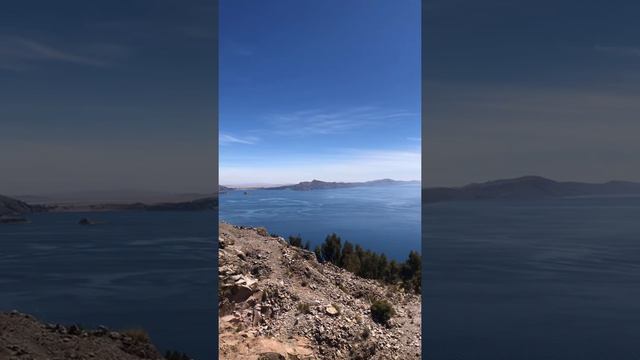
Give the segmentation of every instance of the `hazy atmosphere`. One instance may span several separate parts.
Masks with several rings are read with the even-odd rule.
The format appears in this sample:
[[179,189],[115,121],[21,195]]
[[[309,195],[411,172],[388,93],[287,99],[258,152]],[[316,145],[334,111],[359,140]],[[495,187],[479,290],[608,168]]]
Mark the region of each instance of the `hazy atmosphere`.
[[4,5],[0,19],[0,170],[0,193],[7,195],[42,194],[59,192],[127,189],[169,192],[212,192],[215,184],[215,86],[215,3],[208,1],[190,1],[186,3],[135,0],[119,1],[12,2]]
[[460,185],[472,182],[524,175],[539,175],[555,179],[599,182],[613,179],[640,181],[640,170],[636,154],[640,152],[638,112],[640,107],[640,27],[628,25],[635,23],[640,6],[637,2],[613,3],[603,11],[602,3],[593,1],[539,2],[524,5],[520,2],[488,1],[483,2],[434,0],[425,2],[423,35],[425,46],[423,50],[424,80],[425,185]]
[[420,180],[420,3],[416,0],[397,2],[387,1],[371,6],[369,1],[359,0],[346,2],[333,0],[320,2],[304,1],[222,1],[220,11],[220,184],[292,183],[314,179],[330,181],[357,181],[381,178]]

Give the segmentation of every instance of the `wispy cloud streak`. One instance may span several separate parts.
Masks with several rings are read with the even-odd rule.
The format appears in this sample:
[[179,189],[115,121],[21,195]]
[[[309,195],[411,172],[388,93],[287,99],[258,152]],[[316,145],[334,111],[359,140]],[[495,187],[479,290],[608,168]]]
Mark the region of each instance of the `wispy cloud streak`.
[[640,47],[624,46],[608,46],[596,45],[595,50],[599,52],[612,54],[616,55],[627,56],[635,56],[640,57]]
[[298,111],[285,114],[280,114],[270,117],[270,123],[275,133],[283,135],[324,135],[342,133],[396,119],[412,117],[417,117],[419,114],[403,111],[395,111],[383,110],[373,107],[356,107],[335,111],[327,111],[318,109],[310,110]]
[[238,144],[242,144],[251,145],[256,143],[259,139],[256,137],[251,136],[245,137],[238,137],[233,135],[220,133],[219,141],[221,145]]
[[109,66],[112,63],[106,59],[110,55],[115,55],[120,56],[123,52],[122,48],[114,45],[106,46],[99,46],[100,51],[104,52],[107,51],[111,53],[101,57],[94,57],[81,55],[61,49],[45,43],[22,37],[16,36],[6,36],[0,35],[0,68],[7,70],[24,70],[30,67],[33,63],[40,62],[57,62],[88,66],[99,67]]

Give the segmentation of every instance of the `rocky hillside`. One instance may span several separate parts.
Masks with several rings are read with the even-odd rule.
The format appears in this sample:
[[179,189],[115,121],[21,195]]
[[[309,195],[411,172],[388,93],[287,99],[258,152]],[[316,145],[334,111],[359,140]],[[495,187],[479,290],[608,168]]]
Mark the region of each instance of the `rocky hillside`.
[[0,313],[0,359],[29,360],[56,360],[79,359],[106,360],[155,360],[164,359],[151,343],[142,331],[114,332],[104,328],[88,331],[75,326],[66,327],[61,325],[43,324],[31,316],[15,312],[9,313]]
[[[361,278],[331,264],[318,262],[314,253],[288,244],[283,238],[269,236],[265,229],[244,228],[221,223],[219,236],[220,316],[219,321],[220,359],[419,359],[421,352],[421,297],[375,281]],[[388,322],[373,321],[371,310],[372,302],[386,300],[393,304],[395,313]]]

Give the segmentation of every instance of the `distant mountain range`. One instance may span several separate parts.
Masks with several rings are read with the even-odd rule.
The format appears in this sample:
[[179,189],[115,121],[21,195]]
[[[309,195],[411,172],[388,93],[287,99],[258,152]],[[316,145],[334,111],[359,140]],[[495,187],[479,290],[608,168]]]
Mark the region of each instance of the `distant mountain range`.
[[[525,176],[516,178],[490,181],[482,183],[474,183],[459,187],[435,187],[422,189],[423,202],[430,203],[450,201],[508,200],[529,200],[589,196],[640,196],[640,183],[624,181],[611,181],[603,183],[561,182],[538,176]],[[218,206],[218,197],[214,196],[185,201],[153,203],[134,202],[130,203],[60,204],[29,204],[23,201],[0,195],[0,216],[6,217],[17,216],[38,212],[83,211],[118,211],[133,210],[156,211],[192,211],[215,210]],[[420,182],[414,181],[399,181],[388,179],[363,182],[326,182],[317,180],[301,182],[297,184],[262,188],[266,190],[277,190],[288,189],[302,191],[356,187],[364,186],[394,185]],[[218,190],[222,192],[235,190],[221,185]]]
[[163,203],[186,202],[208,197],[216,195],[213,193],[176,193],[155,191],[139,190],[125,190],[83,191],[72,191],[55,193],[31,195],[31,194],[11,196],[15,199],[31,204],[39,204],[43,205],[52,204],[72,204],[77,205],[82,204],[86,205],[95,204],[115,204],[138,203],[152,204]]
[[[405,184],[411,184],[409,183],[419,184],[419,181],[403,181],[388,179],[382,179],[363,182],[330,182],[315,180],[309,181],[304,181],[297,184],[283,185],[279,186],[259,187],[252,188],[252,190],[260,189],[265,190],[283,190],[287,189],[291,190],[302,191],[344,188],[368,186],[381,186]],[[235,190],[234,188],[220,186],[220,192]]]
[[640,183],[621,181],[611,181],[603,183],[561,182],[538,176],[524,176],[518,178],[498,180],[481,183],[474,183],[460,187],[436,187],[423,189],[423,201],[428,203],[448,201],[504,200],[528,200],[588,196],[607,196],[640,195]]
[[102,203],[90,204],[80,203],[76,204],[72,203],[39,205],[28,204],[23,201],[0,195],[0,217],[4,218],[6,222],[15,220],[14,217],[19,217],[26,214],[38,212],[75,212],[108,211],[128,211],[132,210],[153,211],[195,211],[216,210],[218,206],[218,200],[217,196],[207,197],[188,201],[155,203],[147,204],[139,202],[129,203]]

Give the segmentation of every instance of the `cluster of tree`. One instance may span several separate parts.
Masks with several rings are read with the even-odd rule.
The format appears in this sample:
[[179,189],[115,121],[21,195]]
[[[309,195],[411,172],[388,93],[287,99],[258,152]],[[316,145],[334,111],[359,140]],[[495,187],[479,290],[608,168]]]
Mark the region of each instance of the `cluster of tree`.
[[[334,233],[327,236],[324,242],[315,248],[315,252],[316,256],[320,262],[328,262],[345,269],[364,278],[381,280],[391,284],[395,284],[400,283],[405,289],[420,293],[421,287],[421,255],[415,251],[410,251],[408,258],[403,262],[389,261],[384,254],[363,249],[360,245],[354,245],[347,241],[343,244],[341,238]],[[289,242],[295,246],[302,247],[302,240],[300,236],[289,236]],[[303,248],[309,249],[309,243],[307,242]]]
[[308,241],[303,244],[303,242],[302,238],[299,233],[298,235],[294,236],[293,235],[289,236],[289,244],[296,247],[302,248],[306,250],[310,250],[310,242]]

